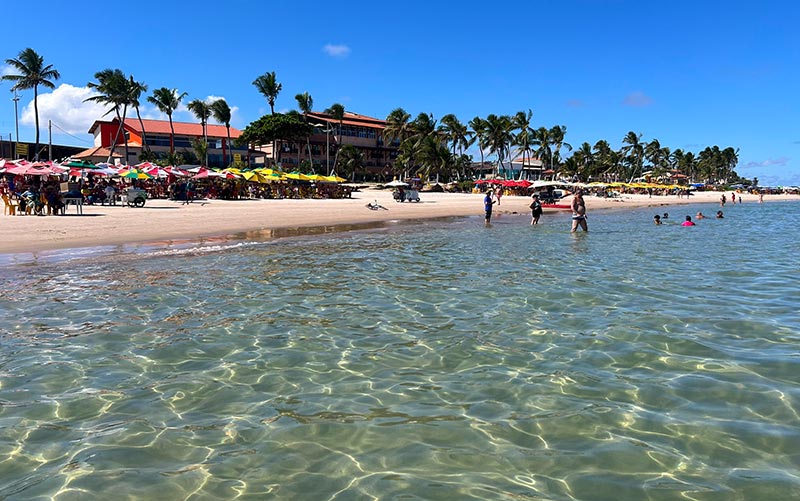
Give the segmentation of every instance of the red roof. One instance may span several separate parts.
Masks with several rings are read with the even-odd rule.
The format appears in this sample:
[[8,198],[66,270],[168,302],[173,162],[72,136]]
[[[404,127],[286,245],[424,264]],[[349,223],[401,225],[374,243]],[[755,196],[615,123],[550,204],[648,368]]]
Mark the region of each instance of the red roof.
[[[350,112],[345,112],[342,122],[343,125],[351,125],[369,128],[384,129],[387,121],[363,115]],[[312,111],[308,113],[308,117],[319,121],[329,121],[337,124],[339,121],[332,118],[331,115],[325,113]]]
[[[109,157],[110,152],[110,148],[100,147],[93,147],[78,153],[71,156],[72,159],[79,159],[95,157],[100,157],[105,158]],[[122,155],[114,151],[113,157],[121,159]]]
[[[202,125],[199,123],[173,122],[174,131],[175,135],[202,137],[203,135]],[[170,135],[171,131],[169,121],[161,120],[142,119],[146,133]],[[227,131],[224,125],[207,124],[207,137],[227,138]],[[126,118],[125,123],[125,128],[129,129],[135,133],[141,134],[141,127],[138,119],[134,118]],[[116,118],[109,122],[105,121],[95,121],[87,132],[92,133],[102,123],[116,123]],[[231,127],[230,132],[231,138],[236,138],[242,133],[238,129]]]

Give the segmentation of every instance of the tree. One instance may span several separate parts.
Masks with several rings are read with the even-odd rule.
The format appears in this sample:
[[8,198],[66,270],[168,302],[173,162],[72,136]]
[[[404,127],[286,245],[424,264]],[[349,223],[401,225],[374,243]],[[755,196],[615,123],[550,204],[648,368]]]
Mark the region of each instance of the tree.
[[595,160],[591,145],[587,142],[583,142],[570,159],[574,158],[576,163],[577,171],[578,176],[583,180],[588,180],[594,177],[595,173],[593,169]]
[[265,115],[250,124],[243,130],[241,135],[234,142],[238,145],[263,145],[277,140],[296,141],[300,141],[304,139],[313,132],[313,128],[310,124],[300,121],[293,117],[279,113],[274,115]]
[[148,88],[147,85],[142,82],[135,81],[132,74],[129,78],[128,88],[130,99],[130,105],[134,107],[142,132],[143,152],[147,152],[149,158],[150,148],[147,141],[145,127],[140,112],[140,98],[142,94],[147,92]]
[[551,139],[551,143],[553,147],[553,153],[551,156],[551,169],[553,166],[553,161],[560,158],[560,149],[565,146],[570,152],[573,146],[565,141],[565,137],[567,128],[563,125],[556,125],[551,128],[549,132]]
[[493,114],[489,114],[486,119],[487,145],[490,152],[497,155],[497,160],[498,168],[505,170],[503,161],[506,157],[506,153],[509,149],[513,138],[513,125],[510,117],[505,115],[499,116]]
[[282,89],[282,84],[277,82],[275,71],[271,72],[268,72],[256,78],[252,83],[257,89],[267,100],[271,110],[271,114],[275,115],[274,105],[278,95]]
[[642,172],[642,168],[644,153],[644,143],[641,142],[642,134],[637,134],[630,130],[623,139],[623,144],[627,145],[622,147],[622,151],[631,168],[628,174],[630,183],[636,176],[636,174]]
[[207,122],[212,113],[210,105],[206,102],[199,99],[195,99],[188,103],[187,107],[201,123],[203,134],[203,138],[206,144],[205,153],[205,157],[198,157],[204,160],[204,165],[208,167],[208,158],[207,151],[208,147],[207,132]]
[[227,165],[229,166],[233,163],[233,158],[231,148],[230,128],[231,114],[231,108],[224,99],[219,99],[211,103],[210,107],[213,116],[216,121],[225,125],[226,129],[227,140],[228,160]]
[[[301,111],[305,122],[308,123],[308,113],[312,112],[313,108],[313,97],[307,92],[295,95],[295,100],[297,101],[299,110]],[[313,169],[312,153],[310,145],[310,136],[306,138],[308,159],[312,166],[312,173]]]
[[524,168],[531,149],[534,131],[531,126],[531,122],[533,114],[530,109],[526,112],[522,111],[518,112],[512,119],[512,125],[518,132],[513,138],[513,144],[517,146],[519,152],[522,156],[522,166],[520,170],[519,177],[521,179]]
[[51,80],[58,80],[60,76],[59,72],[50,65],[45,65],[43,58],[31,48],[26,48],[20,52],[17,58],[8,59],[4,62],[18,72],[1,76],[2,80],[15,82],[11,90],[19,90],[34,89],[35,135],[35,147],[34,157],[37,161],[39,157],[39,143],[40,139],[38,101],[38,86],[54,89],[55,85]]
[[411,135],[411,128],[410,121],[411,115],[406,112],[403,108],[398,107],[390,112],[386,119],[386,125],[383,131],[383,139],[385,143],[391,143],[398,139],[401,142]]
[[87,87],[99,93],[84,100],[103,103],[112,107],[107,113],[114,112],[118,121],[117,131],[110,150],[108,161],[110,162],[120,136],[122,133],[125,146],[125,164],[128,164],[128,135],[124,133],[124,124],[126,119],[128,106],[133,102],[133,92],[127,76],[119,69],[106,69],[95,73],[94,77],[98,82],[88,82]]
[[171,89],[164,87],[154,90],[153,95],[147,98],[148,102],[155,105],[159,110],[167,115],[169,120],[171,132],[170,139],[170,156],[174,156],[174,128],[172,118],[172,114],[179,106],[181,101],[187,94],[186,92],[179,94],[177,89]]
[[359,149],[352,145],[344,145],[341,149],[341,156],[339,165],[341,170],[340,174],[344,177],[350,177],[351,181],[355,181],[355,174],[364,167],[364,155]]
[[552,152],[551,148],[552,142],[551,129],[544,127],[540,127],[534,131],[532,145],[536,148],[534,152],[539,159],[543,161],[543,164],[552,167]]
[[476,116],[469,123],[469,125],[472,129],[474,136],[477,141],[481,157],[481,169],[483,169],[484,163],[484,151],[488,146],[487,129],[485,120],[480,117]]
[[[335,155],[333,169],[333,170],[327,174],[330,175],[336,171],[337,164],[343,130],[343,122],[345,111],[345,106],[339,103],[335,103],[328,108],[323,112],[339,122],[337,129],[337,140],[336,138],[337,147]],[[330,165],[326,167],[330,169]]]

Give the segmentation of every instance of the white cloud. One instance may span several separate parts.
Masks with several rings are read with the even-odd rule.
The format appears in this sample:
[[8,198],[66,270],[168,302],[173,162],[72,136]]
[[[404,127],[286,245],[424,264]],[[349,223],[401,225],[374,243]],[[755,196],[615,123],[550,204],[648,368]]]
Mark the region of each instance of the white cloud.
[[744,164],[743,168],[763,168],[779,166],[786,166],[790,158],[784,157],[780,157],[775,159],[769,159],[761,161],[751,161]]
[[[49,119],[61,129],[72,134],[86,134],[94,121],[102,118],[108,110],[106,106],[93,102],[83,102],[88,98],[97,94],[87,87],[77,87],[67,84],[61,84],[50,93],[39,93],[38,100],[40,127],[45,130]],[[32,99],[24,108],[20,120],[20,124],[35,126],[34,104]]]
[[5,64],[1,66],[0,67],[0,76],[10,75],[12,74],[16,74],[16,72],[14,68],[9,65]]
[[623,105],[627,106],[636,107],[644,107],[649,106],[653,104],[653,99],[640,91],[636,91],[629,94],[623,99]]
[[330,56],[339,58],[343,58],[347,56],[351,51],[350,47],[346,45],[342,44],[337,45],[331,44],[327,44],[323,47],[323,51]]

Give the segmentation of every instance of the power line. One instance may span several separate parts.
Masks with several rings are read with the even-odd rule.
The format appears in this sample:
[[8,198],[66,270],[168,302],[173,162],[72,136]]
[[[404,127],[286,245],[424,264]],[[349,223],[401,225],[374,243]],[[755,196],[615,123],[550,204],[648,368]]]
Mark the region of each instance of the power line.
[[51,120],[51,124],[65,134],[85,144],[93,144],[93,142],[78,137],[68,132],[62,128],[56,123]]

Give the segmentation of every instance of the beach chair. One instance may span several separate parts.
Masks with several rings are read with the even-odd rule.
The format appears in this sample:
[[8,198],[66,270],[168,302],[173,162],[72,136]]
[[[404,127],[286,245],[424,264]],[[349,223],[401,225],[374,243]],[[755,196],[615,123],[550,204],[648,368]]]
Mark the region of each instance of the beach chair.
[[4,215],[16,215],[16,211],[19,204],[11,201],[10,202],[9,196],[3,193],[2,198],[4,202]]

